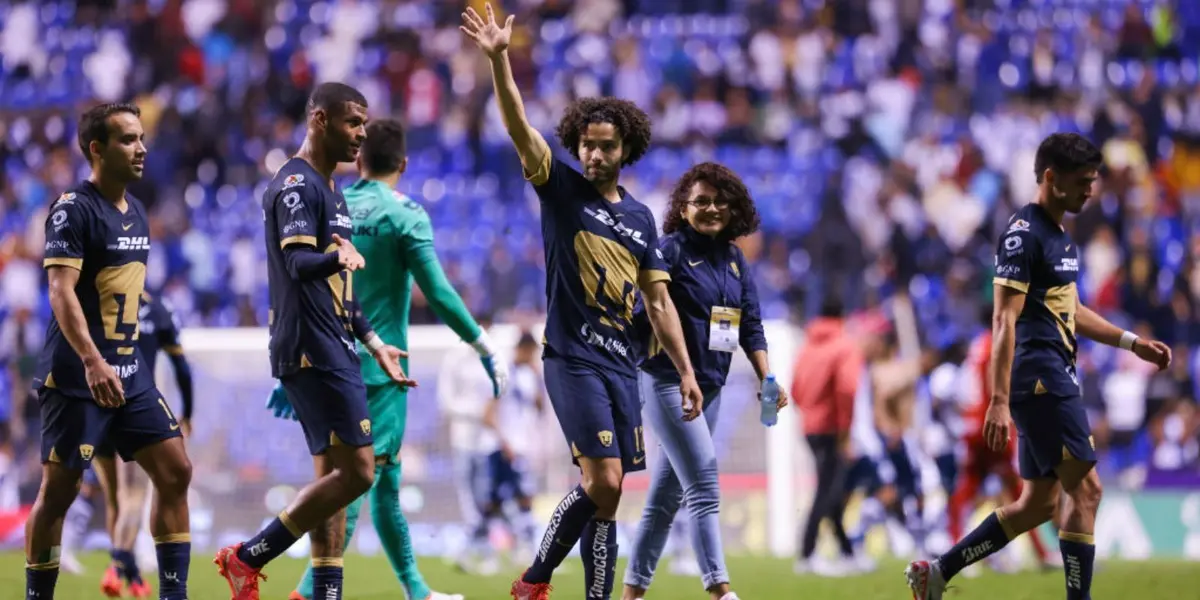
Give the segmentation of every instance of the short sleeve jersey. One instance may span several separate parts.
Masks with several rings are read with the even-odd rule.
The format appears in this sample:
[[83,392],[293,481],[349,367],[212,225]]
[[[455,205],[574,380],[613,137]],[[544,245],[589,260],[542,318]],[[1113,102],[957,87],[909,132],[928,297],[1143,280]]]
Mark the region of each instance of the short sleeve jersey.
[[1045,394],[1064,396],[1077,395],[1079,391],[1076,369],[1077,341],[1075,327],[1078,302],[1077,285],[1079,266],[1076,247],[1069,235],[1039,204],[1030,203],[1014,214],[996,249],[994,283],[1026,293],[1025,304],[1016,324],[1016,343],[1011,379],[1011,393],[1014,399]]
[[146,369],[153,375],[155,369],[158,353],[162,351],[170,355],[178,355],[182,353],[182,347],[179,340],[181,328],[179,318],[164,299],[143,292],[139,314],[140,328],[139,346]]
[[[121,380],[126,398],[153,387],[153,374],[146,366],[138,349],[139,331],[139,300],[143,291],[150,243],[148,221],[142,203],[127,194],[124,213],[100,194],[100,190],[88,180],[61,195],[51,206],[45,225],[44,267],[65,267],[79,270],[80,274],[75,290],[90,336],[106,362],[112,366]],[[56,318],[52,315],[34,381],[35,389],[50,388],[60,390],[64,395],[91,398],[82,361],[65,337]]]
[[277,172],[264,193],[262,202],[266,231],[270,308],[269,323],[272,376],[279,377],[309,367],[326,371],[349,370],[359,371],[360,364],[356,353],[351,324],[359,310],[354,298],[352,274],[343,270],[326,278],[303,281],[293,278],[287,267],[286,251],[292,247],[307,248],[326,253],[335,252],[334,233],[347,240],[352,239],[352,224],[345,198],[305,160],[293,157]]
[[621,188],[621,201],[614,203],[607,201],[583,175],[563,162],[551,157],[547,150],[546,161],[531,179],[542,206],[542,229],[547,271],[547,320],[544,339],[549,354],[577,359],[603,368],[614,368],[631,375],[635,372],[633,317],[640,281],[668,281],[670,277],[657,241],[657,227],[651,211]]

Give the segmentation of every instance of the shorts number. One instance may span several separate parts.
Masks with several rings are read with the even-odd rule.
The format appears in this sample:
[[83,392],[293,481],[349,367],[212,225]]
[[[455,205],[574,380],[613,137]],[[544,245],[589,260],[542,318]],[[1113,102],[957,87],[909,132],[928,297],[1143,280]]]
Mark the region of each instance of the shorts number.
[[635,452],[640,453],[645,453],[644,434],[644,426],[639,426],[634,429]]
[[582,231],[576,235],[574,243],[582,285],[587,304],[600,310],[600,322],[621,331],[632,322],[638,267],[638,261],[622,244],[587,231]]
[[[139,335],[139,304],[144,285],[146,267],[144,263],[132,262],[118,266],[104,268],[97,273],[95,283],[99,297],[101,314],[105,339],[120,342],[135,342]],[[117,350],[123,354],[131,354],[134,347],[128,346],[128,352],[123,352],[126,348]]]

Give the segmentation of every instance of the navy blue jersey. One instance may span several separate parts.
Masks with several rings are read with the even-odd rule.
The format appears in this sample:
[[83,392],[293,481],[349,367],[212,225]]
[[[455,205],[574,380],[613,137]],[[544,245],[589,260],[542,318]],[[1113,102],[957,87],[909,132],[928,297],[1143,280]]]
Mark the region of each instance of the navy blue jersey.
[[[112,366],[122,381],[125,397],[133,397],[153,386],[153,373],[143,365],[137,345],[139,337],[139,300],[143,291],[147,258],[150,245],[148,224],[143,204],[126,194],[126,208],[123,213],[88,180],[59,197],[50,208],[45,227],[44,267],[62,266],[79,270],[80,276],[74,290],[87,323],[90,336],[106,362]],[[56,318],[52,315],[34,381],[34,389],[50,388],[72,397],[92,398],[82,362],[61,331]]]
[[[711,324],[714,307],[727,307],[741,310],[738,326],[738,343],[746,353],[767,349],[756,287],[743,254],[734,244],[704,236],[685,224],[683,229],[664,236],[659,244],[668,267],[671,280],[669,291],[678,312],[690,359],[702,390],[707,393],[724,386],[733,354],[729,352],[710,349]],[[641,368],[657,377],[679,381],[678,371],[648,328],[648,321],[639,314],[637,319],[646,329],[638,335],[649,343],[638,345],[647,349]]]
[[292,158],[276,174],[264,194],[262,204],[266,226],[266,241],[268,257],[270,355],[273,376],[279,377],[309,366],[325,371],[350,370],[357,372],[360,366],[352,333],[352,323],[360,312],[353,296],[352,273],[342,270],[326,277],[304,280],[289,271],[285,254],[290,247],[307,248],[326,253],[335,252],[334,233],[347,240],[352,239],[352,224],[344,197],[304,159]]
[[1079,269],[1076,246],[1063,228],[1038,204],[1029,204],[1015,213],[996,250],[994,283],[1026,293],[1025,304],[1016,324],[1016,343],[1011,379],[1011,393],[1014,398],[1048,393],[1060,396],[1073,396],[1080,392],[1075,370],[1077,349],[1075,321],[1078,304],[1076,281]]
[[183,352],[179,339],[181,329],[178,317],[164,299],[143,292],[141,306],[139,313],[140,335],[138,344],[145,367],[153,375],[158,354],[161,351],[174,356]]
[[650,210],[621,188],[621,201],[614,203],[608,202],[584,176],[563,162],[552,158],[546,150],[546,162],[531,179],[541,202],[543,239],[546,256],[548,315],[544,334],[548,355],[574,358],[602,368],[615,368],[631,376],[636,370],[635,356],[632,348],[634,308],[640,282],[669,280],[665,263],[657,245],[657,228]]

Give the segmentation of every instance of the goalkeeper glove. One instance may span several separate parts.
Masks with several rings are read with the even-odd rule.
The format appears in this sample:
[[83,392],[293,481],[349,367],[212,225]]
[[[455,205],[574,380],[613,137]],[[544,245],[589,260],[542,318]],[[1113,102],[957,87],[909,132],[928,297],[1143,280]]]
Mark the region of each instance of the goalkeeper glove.
[[298,421],[298,417],[285,392],[281,384],[277,384],[271,393],[266,404],[266,408],[272,412],[275,418]]
[[484,368],[492,382],[494,397],[498,398],[506,391],[508,380],[508,365],[506,361],[501,360],[495,350],[492,342],[486,331],[481,331],[480,336],[471,344],[480,356]]

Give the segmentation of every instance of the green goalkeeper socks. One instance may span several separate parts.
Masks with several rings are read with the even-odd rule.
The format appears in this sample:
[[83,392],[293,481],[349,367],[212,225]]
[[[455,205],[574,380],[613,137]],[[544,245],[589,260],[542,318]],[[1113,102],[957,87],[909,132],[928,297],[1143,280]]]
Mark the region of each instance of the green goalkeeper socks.
[[417,566],[407,522],[401,511],[399,500],[399,493],[401,478],[401,467],[397,463],[377,466],[375,485],[371,492],[371,508],[374,523],[383,547],[396,575],[411,599],[422,600],[428,597],[431,593]]

